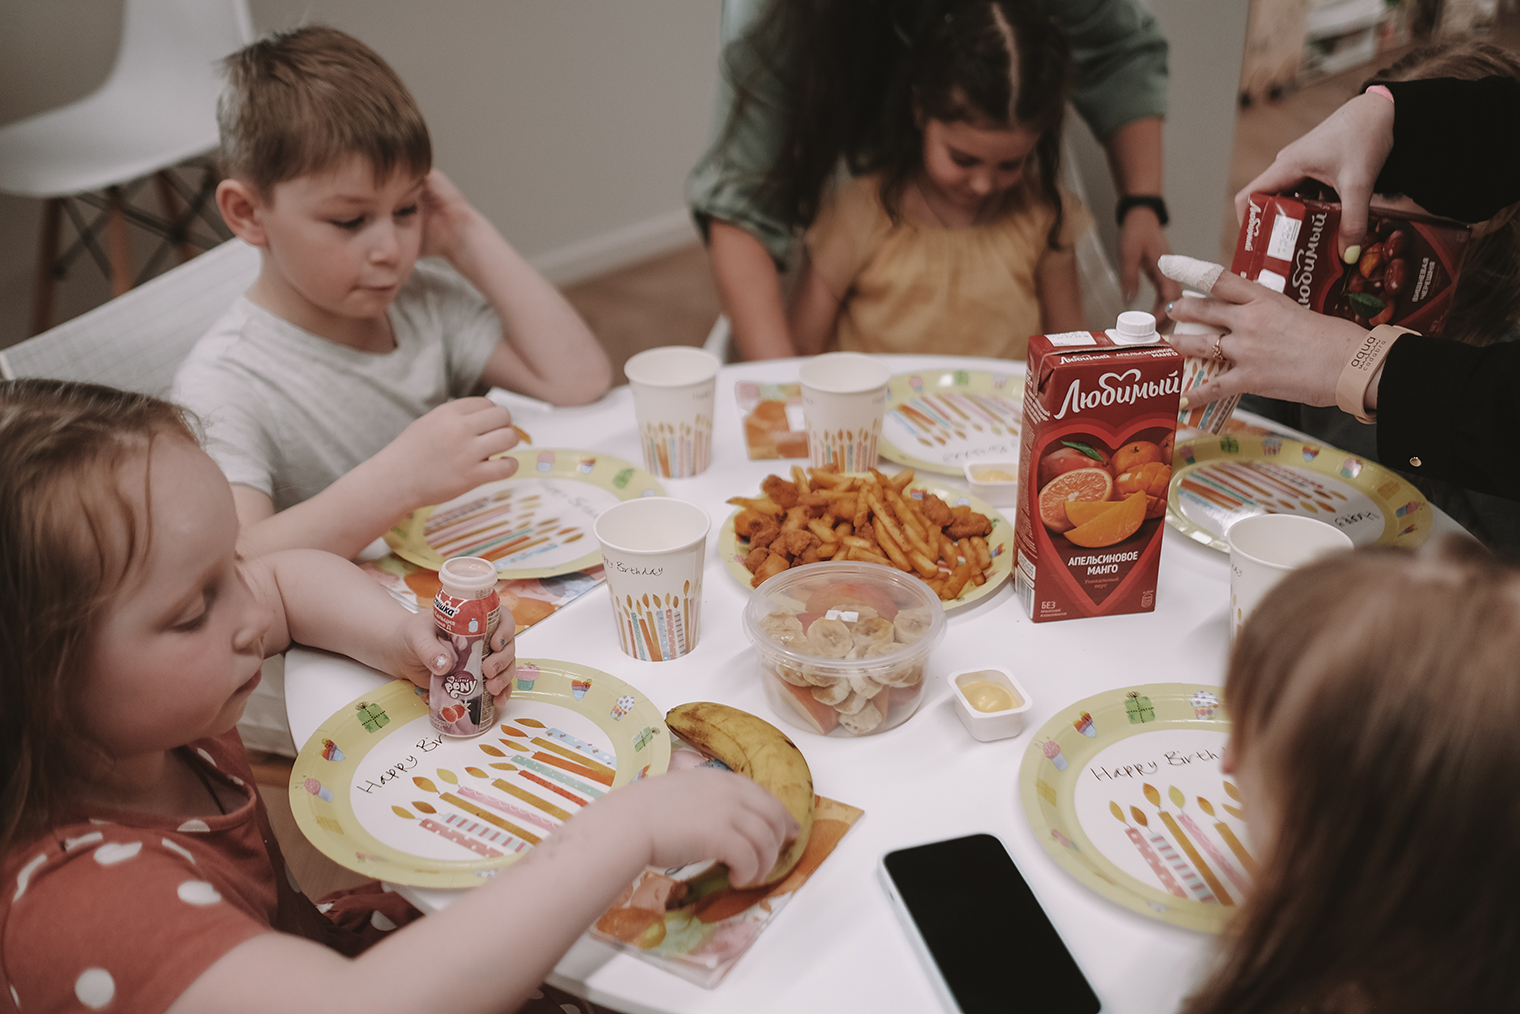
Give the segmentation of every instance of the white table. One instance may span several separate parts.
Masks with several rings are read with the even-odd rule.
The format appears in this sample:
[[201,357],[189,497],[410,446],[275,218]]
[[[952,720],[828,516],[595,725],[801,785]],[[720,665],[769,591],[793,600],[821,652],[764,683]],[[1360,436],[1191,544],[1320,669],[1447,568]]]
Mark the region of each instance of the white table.
[[[856,740],[813,736],[774,716],[761,689],[757,664],[741,629],[740,616],[749,592],[728,574],[716,554],[716,530],[729,513],[728,496],[753,495],[763,477],[794,462],[747,460],[734,395],[735,381],[796,382],[796,360],[727,366],[719,377],[712,468],[697,478],[661,480],[670,495],[701,505],[713,519],[703,590],[703,627],[697,649],[678,661],[655,663],[630,659],[619,648],[605,588],[597,588],[525,632],[517,641],[518,656],[567,659],[608,671],[640,688],[662,710],[693,699],[722,701],[775,721],[797,740],[811,767],[818,792],[864,809],[866,813],[716,990],[705,990],[585,937],[558,964],[550,983],[630,1014],[802,1011],[924,1012],[941,1009],[878,881],[877,859],[890,848],[983,831],[1000,835],[1112,1014],[1175,1011],[1209,956],[1212,938],[1141,917],[1094,894],[1058,867],[1031,833],[1016,790],[1020,760],[1031,736],[1052,714],[1078,699],[1112,688],[1148,682],[1222,683],[1228,647],[1228,558],[1167,528],[1155,612],[1033,625],[1013,595],[1011,585],[951,617],[949,634],[933,655],[924,703],[912,720],[889,732]],[[1034,700],[1024,734],[988,744],[971,740],[954,714],[944,674],[997,663],[1015,670]],[[286,657],[287,708],[296,743],[304,743],[325,718],[387,678],[346,658],[298,648]],[[592,406],[521,418],[539,446],[596,450],[640,462],[631,392],[624,386]],[[928,368],[1021,369],[1021,363],[945,357],[892,356],[894,372]],[[425,912],[447,906],[454,892],[400,889]],[[1436,535],[1462,529],[1437,511]],[[1170,645],[1167,651],[1134,651],[1135,643]]]

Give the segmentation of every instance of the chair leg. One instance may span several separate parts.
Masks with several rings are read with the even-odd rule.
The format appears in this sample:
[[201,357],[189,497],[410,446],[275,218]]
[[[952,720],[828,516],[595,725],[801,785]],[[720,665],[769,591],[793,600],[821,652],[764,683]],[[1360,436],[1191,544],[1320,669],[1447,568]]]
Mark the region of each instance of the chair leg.
[[50,327],[53,314],[53,303],[55,284],[55,272],[61,228],[62,200],[57,197],[44,202],[31,326],[31,335],[40,334]]
[[107,192],[107,222],[108,248],[112,271],[112,283],[113,297],[123,295],[133,287],[133,276],[131,265],[130,241],[124,209],[124,199],[120,187],[110,187]]
[[171,223],[178,262],[182,264],[193,258],[198,252],[188,240],[188,228],[191,215],[181,210],[179,198],[165,170],[160,170],[155,176],[155,182],[162,213],[164,218]]

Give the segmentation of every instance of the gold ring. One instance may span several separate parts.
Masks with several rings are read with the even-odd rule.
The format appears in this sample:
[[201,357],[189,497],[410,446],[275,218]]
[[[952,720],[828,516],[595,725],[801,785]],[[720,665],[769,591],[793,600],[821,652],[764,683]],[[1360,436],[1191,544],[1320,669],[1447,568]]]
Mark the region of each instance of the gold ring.
[[1211,355],[1211,359],[1215,364],[1223,366],[1227,361],[1227,358],[1223,352],[1221,347],[1223,335],[1222,333],[1217,335],[1214,344]]

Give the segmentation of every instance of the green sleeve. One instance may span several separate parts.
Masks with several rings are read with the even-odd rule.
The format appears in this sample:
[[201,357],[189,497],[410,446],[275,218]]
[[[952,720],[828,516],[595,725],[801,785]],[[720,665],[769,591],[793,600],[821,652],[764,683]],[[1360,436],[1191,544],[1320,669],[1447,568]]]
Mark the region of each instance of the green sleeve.
[[[715,217],[740,227],[760,241],[779,264],[785,262],[793,236],[792,225],[778,208],[763,203],[758,194],[763,176],[777,159],[784,135],[789,98],[782,81],[764,63],[746,36],[749,27],[762,11],[766,0],[724,0],[720,30],[721,56],[710,147],[690,173],[684,191],[696,223],[706,238],[709,220]],[[729,121],[741,82],[751,96],[730,131]]]
[[1165,116],[1168,45],[1155,18],[1135,0],[1042,0],[1047,11],[1066,31],[1076,69],[1070,96],[1074,105],[1100,141],[1125,124],[1141,118]]

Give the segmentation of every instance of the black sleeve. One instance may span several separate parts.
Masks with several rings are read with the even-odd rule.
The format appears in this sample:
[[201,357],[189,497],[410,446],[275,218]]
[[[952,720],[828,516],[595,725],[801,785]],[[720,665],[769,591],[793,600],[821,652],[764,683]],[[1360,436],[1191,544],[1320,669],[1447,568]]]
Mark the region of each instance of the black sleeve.
[[1474,81],[1445,78],[1383,83],[1395,97],[1394,146],[1376,182],[1375,192],[1406,195],[1432,213],[1469,223],[1485,220],[1520,197],[1520,79],[1493,76]]
[[1388,354],[1378,391],[1377,430],[1379,460],[1390,467],[1450,482],[1469,489],[1520,501],[1520,351],[1520,343],[1507,343],[1480,348],[1445,339],[1409,334],[1399,337]]

